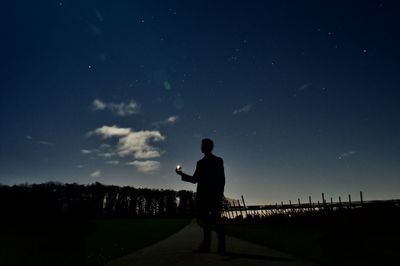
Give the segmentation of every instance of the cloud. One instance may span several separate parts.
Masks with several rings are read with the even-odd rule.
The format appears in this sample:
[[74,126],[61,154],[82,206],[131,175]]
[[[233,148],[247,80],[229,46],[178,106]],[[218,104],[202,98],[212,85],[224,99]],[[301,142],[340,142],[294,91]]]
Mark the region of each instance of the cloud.
[[152,173],[160,169],[161,165],[160,162],[151,160],[141,161],[136,160],[128,163],[126,164],[135,166],[138,171],[144,173]]
[[91,154],[93,151],[85,149],[81,149],[81,153],[84,154]]
[[92,104],[92,108],[95,110],[102,110],[106,109],[107,105],[101,101],[97,99],[95,99]]
[[312,85],[310,83],[306,83],[302,85],[297,88],[297,91],[303,91],[310,87]]
[[92,177],[100,177],[101,175],[101,171],[99,170],[97,170],[93,172],[89,175]]
[[155,123],[152,123],[153,126],[158,127],[163,126],[167,126],[174,125],[179,119],[179,117],[174,115],[175,116],[171,116],[164,120],[153,122]]
[[104,150],[108,150],[112,147],[111,146],[110,144],[104,144],[106,143],[102,144],[99,146],[99,149]]
[[139,113],[140,109],[140,107],[136,102],[132,100],[126,103],[124,102],[119,103],[115,103],[109,102],[109,103],[101,101],[102,100],[96,99],[92,102],[92,109],[95,111],[109,110],[110,111],[114,114],[120,116],[125,116]]
[[37,144],[45,145],[49,145],[50,146],[55,145],[53,143],[42,140],[37,142],[39,143]]
[[[53,146],[55,144],[44,140],[41,140],[33,142],[41,145]],[[30,141],[32,141],[35,139],[32,136],[28,135],[26,135],[25,138],[26,139]]]
[[93,33],[97,35],[100,35],[102,32],[100,28],[94,24],[89,24],[90,27]]
[[157,142],[162,141],[166,138],[158,131],[138,131],[136,132],[130,132],[127,136],[120,138],[118,144],[117,148],[117,152],[119,156],[124,157],[131,154],[137,159],[148,159],[162,156],[160,150],[150,145],[150,141]]
[[103,126],[87,133],[86,135],[89,136],[96,135],[100,136],[104,139],[108,138],[115,137],[127,136],[131,131],[131,129],[129,128],[120,128],[114,125],[112,126]]
[[115,152],[99,152],[101,151],[97,152],[97,155],[100,157],[106,158],[110,158],[116,155]]
[[236,115],[242,113],[246,113],[250,111],[252,107],[252,105],[250,104],[248,104],[240,108],[233,111],[233,115]]
[[343,159],[347,157],[349,157],[357,153],[356,151],[347,151],[349,152],[345,152],[339,155],[338,158],[339,160]]
[[114,125],[115,126],[103,126],[87,133],[87,136],[91,136],[95,135],[99,136],[104,139],[115,137],[119,139],[114,151],[105,152],[111,156],[102,156],[105,157],[112,157],[113,155],[117,155],[121,157],[125,157],[131,155],[136,159],[145,159],[156,158],[161,156],[161,151],[157,148],[153,146],[151,142],[158,142],[162,141],[166,138],[157,130],[153,131],[144,130],[140,131],[134,131],[130,128],[120,128]]
[[110,161],[106,161],[105,163],[111,165],[119,165],[120,163],[120,161],[118,160],[108,160]]
[[94,9],[96,16],[101,23],[103,21],[103,17],[99,10],[98,9]]

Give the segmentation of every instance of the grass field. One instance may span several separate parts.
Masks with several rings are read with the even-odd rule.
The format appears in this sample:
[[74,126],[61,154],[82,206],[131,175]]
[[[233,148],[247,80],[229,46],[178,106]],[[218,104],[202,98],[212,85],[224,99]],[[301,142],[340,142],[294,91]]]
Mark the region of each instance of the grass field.
[[400,260],[400,241],[399,217],[397,213],[379,213],[379,216],[369,212],[363,213],[352,212],[341,215],[323,216],[315,218],[311,217],[292,219],[284,218],[276,221],[264,220],[227,224],[226,229],[227,234],[236,237],[300,256],[324,265],[397,265]]
[[102,265],[111,259],[116,258],[159,241],[178,231],[190,222],[190,219],[117,219],[113,220],[101,220],[85,223],[74,221],[64,222],[33,222],[29,224],[19,222],[13,224],[1,225],[0,232],[0,265],[13,265],[17,266],[24,265]]

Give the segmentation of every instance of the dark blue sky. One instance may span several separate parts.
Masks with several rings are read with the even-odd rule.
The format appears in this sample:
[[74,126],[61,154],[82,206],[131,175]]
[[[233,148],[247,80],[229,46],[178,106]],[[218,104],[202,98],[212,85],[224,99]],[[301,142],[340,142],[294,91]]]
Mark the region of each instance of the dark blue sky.
[[197,160],[202,157],[199,147],[201,138],[209,137],[215,140],[215,154],[224,158],[227,179],[226,196],[237,198],[242,194],[251,203],[267,203],[319,197],[321,192],[335,199],[363,190],[367,199],[400,198],[400,77],[399,72],[400,48],[400,5],[395,1],[47,1],[12,1],[4,5],[5,15],[1,17],[0,132],[0,183],[8,184],[53,181],[87,183],[97,181],[110,184],[179,189],[195,189],[190,185],[182,183],[174,172],[175,164],[182,164],[184,171],[192,173]]

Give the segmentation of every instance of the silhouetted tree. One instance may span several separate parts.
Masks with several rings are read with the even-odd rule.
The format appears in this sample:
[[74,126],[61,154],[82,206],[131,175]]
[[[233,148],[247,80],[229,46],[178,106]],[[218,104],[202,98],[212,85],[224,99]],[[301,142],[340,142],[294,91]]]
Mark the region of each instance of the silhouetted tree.
[[83,185],[75,183],[67,184],[50,182],[42,184],[26,184],[10,186],[0,185],[0,215],[9,219],[36,219],[57,218],[75,218],[84,219],[103,218],[126,217],[160,217],[187,216],[194,214],[194,194],[190,191],[181,191],[165,190],[142,188],[136,188],[128,186],[121,187],[113,185],[104,185],[98,182],[88,185]]

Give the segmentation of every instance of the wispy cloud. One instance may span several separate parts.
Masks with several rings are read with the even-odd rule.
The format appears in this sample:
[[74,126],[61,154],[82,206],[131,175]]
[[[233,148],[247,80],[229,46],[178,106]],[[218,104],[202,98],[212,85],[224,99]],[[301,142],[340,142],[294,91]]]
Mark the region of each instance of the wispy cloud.
[[101,13],[98,9],[94,9],[96,16],[101,23],[103,21],[103,17]]
[[339,160],[343,159],[347,157],[349,157],[357,153],[356,151],[347,151],[349,152],[345,152],[339,155],[338,158]]
[[103,138],[104,139],[114,137],[118,137],[127,136],[131,131],[131,129],[129,128],[121,128],[114,125],[112,126],[103,126],[87,133],[86,135],[89,137],[93,135],[97,135]]
[[91,173],[90,174],[91,177],[100,177],[101,175],[101,171],[99,170],[97,170]]
[[120,161],[118,160],[108,160],[110,161],[106,161],[105,163],[111,165],[119,165],[120,163]]
[[81,153],[84,154],[90,154],[94,152],[92,150],[82,149],[81,148]]
[[110,158],[116,155],[115,152],[108,152],[98,151],[97,154],[99,157],[108,158]]
[[128,102],[115,103],[109,102],[104,102],[98,99],[95,99],[92,103],[92,109],[95,111],[109,110],[110,111],[114,114],[120,116],[126,116],[139,113],[140,109],[140,106],[136,102],[132,100]]
[[303,91],[310,87],[312,85],[310,83],[306,83],[296,88],[297,91]]
[[26,135],[25,138],[26,139],[30,141],[35,141],[35,142],[36,143],[42,145],[46,145],[51,146],[55,145],[51,142],[50,142],[43,140],[37,140],[36,142],[32,136],[28,135]]
[[137,160],[127,163],[127,165],[131,165],[135,166],[138,171],[144,173],[151,173],[155,172],[160,169],[161,165],[160,162],[151,160],[140,161]]
[[39,143],[38,144],[51,146],[55,144],[52,143],[47,141],[41,140],[37,142]]
[[153,126],[158,127],[163,126],[167,126],[174,125],[179,119],[179,117],[175,115],[173,116],[171,116],[164,120],[153,122],[155,123],[152,123]]
[[243,113],[247,113],[251,110],[252,106],[251,104],[246,104],[248,105],[243,106],[240,108],[233,111],[233,115],[235,115]]

